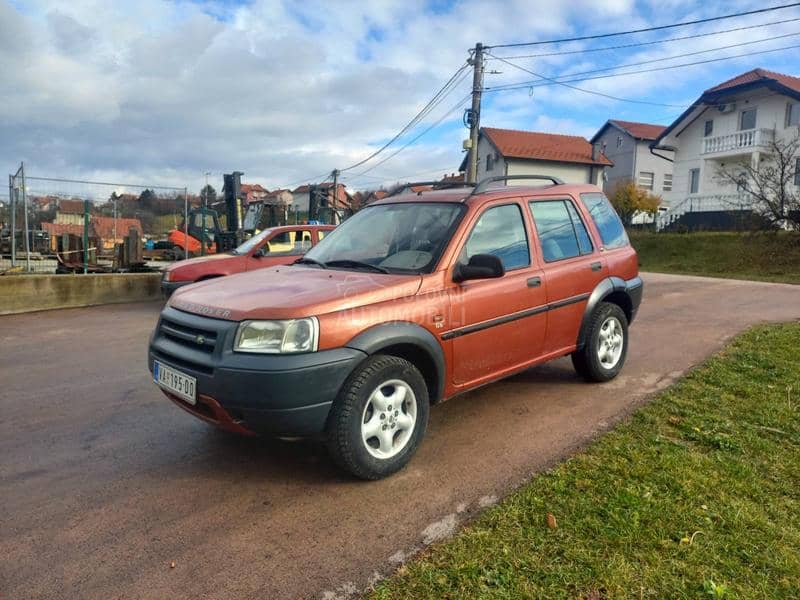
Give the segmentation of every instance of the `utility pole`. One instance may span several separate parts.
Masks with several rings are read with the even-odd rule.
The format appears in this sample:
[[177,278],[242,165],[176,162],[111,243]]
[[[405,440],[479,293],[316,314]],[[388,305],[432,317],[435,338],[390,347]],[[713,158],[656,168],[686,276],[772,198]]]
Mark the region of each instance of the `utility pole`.
[[203,190],[204,200],[203,208],[202,213],[202,224],[201,247],[201,256],[203,256],[207,253],[205,252],[206,244],[206,215],[208,208],[208,179],[211,172],[205,172],[205,186]]
[[[335,212],[336,203],[338,196],[338,177],[340,173],[339,169],[334,169],[331,174],[332,174],[333,184],[333,189],[332,206],[329,206],[329,214],[333,215]],[[331,218],[332,222],[336,219]]]
[[466,182],[471,183],[476,183],[477,176],[478,148],[480,121],[481,97],[482,93],[484,73],[483,45],[480,42],[476,44],[473,55],[469,62],[473,67],[473,80],[472,103],[471,109],[468,118],[468,122],[470,126],[470,140],[469,157]]

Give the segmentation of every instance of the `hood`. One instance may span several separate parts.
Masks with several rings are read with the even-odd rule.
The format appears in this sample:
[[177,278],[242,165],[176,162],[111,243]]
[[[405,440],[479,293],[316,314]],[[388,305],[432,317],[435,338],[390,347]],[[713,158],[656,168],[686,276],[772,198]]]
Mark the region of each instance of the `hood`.
[[165,270],[172,270],[179,269],[185,266],[190,266],[205,263],[211,261],[225,260],[234,258],[237,256],[226,253],[221,253],[219,254],[213,254],[181,260],[167,267]]
[[282,266],[275,268],[267,268],[198,283],[177,290],[170,299],[169,305],[180,310],[211,317],[235,321],[251,319],[282,319],[315,316],[415,295],[422,281],[421,275],[405,275],[370,273],[299,266]]

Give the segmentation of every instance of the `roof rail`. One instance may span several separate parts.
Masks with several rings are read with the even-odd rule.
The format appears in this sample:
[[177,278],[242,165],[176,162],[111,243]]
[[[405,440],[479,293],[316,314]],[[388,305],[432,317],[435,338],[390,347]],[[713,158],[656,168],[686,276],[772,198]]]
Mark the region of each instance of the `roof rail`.
[[413,187],[420,186],[431,186],[435,189],[444,189],[456,187],[474,187],[475,183],[457,182],[459,181],[451,182],[445,182],[441,181],[428,181],[410,182],[402,184],[385,197],[391,197],[402,193]]
[[500,181],[519,180],[544,180],[551,181],[553,185],[561,185],[564,183],[559,177],[543,175],[515,175],[507,176],[494,176],[482,179],[475,187],[470,195],[476,195],[485,192],[489,185],[492,183]]

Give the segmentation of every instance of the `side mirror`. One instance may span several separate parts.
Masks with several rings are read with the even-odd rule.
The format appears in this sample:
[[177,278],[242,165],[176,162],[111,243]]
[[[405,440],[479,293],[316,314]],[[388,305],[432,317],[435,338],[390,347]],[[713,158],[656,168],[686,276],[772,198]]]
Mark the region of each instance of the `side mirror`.
[[470,257],[468,264],[464,264],[460,263],[456,265],[453,276],[453,281],[460,282],[477,279],[500,278],[506,273],[502,261],[497,256],[489,254],[477,254]]
[[260,258],[265,256],[269,254],[270,250],[269,243],[267,242],[252,255],[256,258]]

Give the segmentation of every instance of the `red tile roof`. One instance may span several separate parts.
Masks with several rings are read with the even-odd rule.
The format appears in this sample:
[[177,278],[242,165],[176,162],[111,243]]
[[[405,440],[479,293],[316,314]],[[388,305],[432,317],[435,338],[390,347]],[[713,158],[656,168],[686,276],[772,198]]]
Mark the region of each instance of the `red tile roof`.
[[81,200],[71,200],[63,199],[58,201],[58,211],[67,214],[84,214],[84,202]]
[[259,184],[246,184],[242,183],[244,184],[240,184],[240,189],[242,193],[248,194],[252,192],[259,192],[268,193],[268,190]]
[[[89,236],[93,238],[99,238],[103,240],[113,241],[114,237],[114,218],[110,217],[92,216],[90,223]],[[45,222],[41,224],[42,230],[49,232],[51,236],[59,236],[66,233],[83,237],[83,224],[57,224]],[[139,219],[133,218],[118,218],[116,224],[117,238],[120,239],[127,235],[131,227],[136,228],[141,236],[143,233],[143,229]]]
[[705,90],[704,94],[715,92],[742,85],[759,81],[773,80],[795,91],[800,92],[800,78],[779,73],[760,68],[757,68],[737,76],[709,89]]
[[[91,218],[91,228],[93,232],[93,236],[101,239],[110,241],[114,239],[114,217],[109,217],[95,216]],[[116,223],[116,238],[120,239],[128,235],[130,229],[135,228],[141,237],[143,234],[143,229],[140,220],[136,218],[117,218]]]
[[667,128],[663,125],[661,125],[623,121],[614,119],[608,121],[631,134],[634,138],[642,140],[656,140],[662,132]]
[[592,160],[592,144],[583,137],[535,132],[490,128],[481,128],[504,157],[585,164],[604,165],[614,165],[608,158],[600,154],[597,160]]
[[41,224],[42,230],[47,231],[51,237],[59,236],[66,233],[79,236],[83,236],[83,225],[75,224],[58,224],[45,222]]

